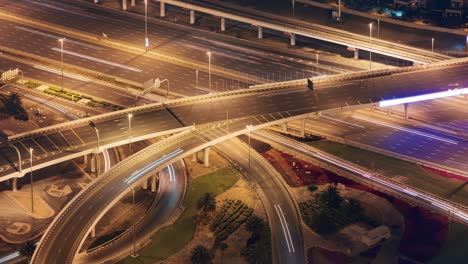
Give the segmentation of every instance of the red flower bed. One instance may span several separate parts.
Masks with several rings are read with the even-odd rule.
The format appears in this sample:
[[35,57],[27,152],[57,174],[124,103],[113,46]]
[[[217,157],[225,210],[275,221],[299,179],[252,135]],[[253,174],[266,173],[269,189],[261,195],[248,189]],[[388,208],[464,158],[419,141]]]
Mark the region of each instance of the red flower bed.
[[450,173],[433,168],[428,167],[424,166],[421,166],[423,169],[430,172],[438,175],[441,176],[453,179],[459,180],[463,182],[468,182],[468,178],[463,176],[451,173]]

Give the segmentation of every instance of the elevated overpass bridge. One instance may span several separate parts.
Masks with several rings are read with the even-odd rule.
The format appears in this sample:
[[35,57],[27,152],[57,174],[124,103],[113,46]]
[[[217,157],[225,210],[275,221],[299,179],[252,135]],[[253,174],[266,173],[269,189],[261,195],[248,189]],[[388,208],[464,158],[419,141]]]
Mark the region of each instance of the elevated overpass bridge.
[[[281,17],[257,10],[253,11],[246,9],[239,10],[231,7],[217,5],[217,6],[198,1],[158,0],[160,3],[160,17],[166,16],[166,5],[174,6],[189,10],[191,24],[195,23],[196,12],[212,15],[220,18],[220,25],[221,31],[226,31],[226,20],[230,20],[239,22],[249,24],[257,28],[259,39],[263,38],[263,33],[264,29],[268,29],[288,34],[290,37],[290,43],[293,47],[296,43],[296,36],[300,36],[308,38],[315,39],[343,46],[354,50],[356,59],[359,57],[359,50],[375,53],[394,58],[410,61],[416,64],[424,64],[451,59],[452,57],[422,49],[383,40],[376,38],[371,38],[367,35],[362,35],[356,34],[326,26]],[[126,10],[128,0],[117,0],[122,2],[123,9]],[[80,2],[81,4],[92,6],[90,3]],[[363,28],[363,32],[369,32],[369,29]],[[104,7],[94,5],[93,8],[102,8]]]
[[[173,100],[114,112],[64,123],[8,137],[8,142],[3,142],[0,146],[2,158],[0,162],[0,181],[22,177],[30,170],[29,149],[34,149],[32,171],[112,147],[162,135],[167,135],[179,132],[193,125],[200,125],[223,121],[229,131],[228,118],[229,123],[242,118],[252,117],[262,123],[283,122],[301,119],[301,115],[323,111],[345,111],[353,109],[370,107],[385,99],[398,98],[448,90],[456,88],[468,87],[468,81],[464,75],[468,70],[468,59],[454,59],[454,60],[421,66],[343,74],[321,78],[312,78],[314,85],[313,93],[306,87],[307,79],[279,83],[260,85],[247,89]],[[100,138],[100,149],[96,150],[97,134],[88,124],[92,120],[98,129]],[[21,154],[21,164],[16,149]],[[129,129],[129,119],[131,124],[131,129]]]
[[[461,88],[468,86],[468,81],[464,75],[468,69],[468,65],[465,60],[456,60],[444,65],[440,64],[427,67],[414,67],[385,72],[381,71],[368,72],[357,76],[345,75],[314,80],[314,91],[306,88],[307,79],[279,84],[275,88],[271,84],[255,88],[198,97],[169,101],[165,103],[136,108],[65,124],[52,128],[16,136],[11,139],[13,144],[25,144],[24,141],[46,136],[59,131],[63,134],[66,129],[74,129],[75,133],[89,130],[87,137],[82,137],[83,142],[74,148],[39,158],[35,163],[51,164],[53,160],[61,160],[87,152],[91,152],[95,147],[91,129],[87,128],[89,119],[95,121],[97,127],[101,128],[103,145],[108,146],[128,143],[129,134],[123,133],[118,124],[127,125],[128,113],[132,113],[135,118],[132,129],[137,133],[131,135],[136,141],[148,135],[163,134],[165,129],[170,131],[173,135],[131,156],[92,182],[70,202],[54,220],[44,235],[32,259],[32,263],[72,263],[84,240],[99,220],[125,192],[138,185],[145,176],[158,171],[177,160],[227,139],[248,132],[246,126],[253,125],[252,129],[259,129],[291,120],[302,119],[323,111],[342,111],[375,105],[380,101],[390,99],[444,91],[455,83]],[[3,177],[11,176],[15,172],[3,175]],[[461,216],[466,217],[466,211],[462,211]],[[85,216],[78,221],[76,216]],[[230,120],[225,120],[228,112]],[[147,132],[137,132],[145,128]]]

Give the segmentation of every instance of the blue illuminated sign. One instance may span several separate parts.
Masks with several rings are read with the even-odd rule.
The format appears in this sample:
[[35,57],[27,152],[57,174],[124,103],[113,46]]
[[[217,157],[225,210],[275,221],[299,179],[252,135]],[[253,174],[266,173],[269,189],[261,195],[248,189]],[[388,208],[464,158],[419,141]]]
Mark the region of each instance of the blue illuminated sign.
[[379,102],[379,107],[383,107],[388,106],[404,104],[405,103],[409,103],[422,101],[435,99],[453,96],[462,95],[468,94],[468,88],[460,88],[462,89],[457,89],[440,92],[433,93],[415,96],[395,99],[385,100]]

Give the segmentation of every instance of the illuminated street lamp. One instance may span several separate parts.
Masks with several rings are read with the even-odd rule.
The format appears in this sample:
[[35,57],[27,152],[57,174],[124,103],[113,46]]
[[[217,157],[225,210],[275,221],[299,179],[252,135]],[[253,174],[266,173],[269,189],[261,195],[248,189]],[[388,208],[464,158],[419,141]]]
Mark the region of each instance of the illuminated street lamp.
[[31,208],[33,214],[34,212],[34,206],[33,189],[33,156],[33,148],[29,148],[30,160],[30,179],[31,183],[30,187],[31,197]]
[[145,10],[145,48],[147,52],[149,49],[149,41],[147,31],[147,0],[144,0]]
[[207,52],[209,65],[208,64],[209,68],[209,87],[211,90],[211,52],[209,51]]
[[61,38],[57,40],[60,42],[61,52],[61,89],[62,93],[64,89],[63,85],[64,81],[64,64],[63,47],[65,38]]
[[99,131],[96,126],[96,124],[92,121],[89,122],[90,127],[92,127],[95,131],[97,135],[97,145],[96,149],[99,150],[100,148],[100,144]]
[[131,119],[133,116],[133,114],[129,113],[128,116],[128,125],[129,141],[129,152],[131,155],[132,150],[131,152]]
[[373,22],[371,23],[369,23],[369,49],[370,55],[369,60],[370,64],[369,65],[370,69],[372,69],[372,28]]

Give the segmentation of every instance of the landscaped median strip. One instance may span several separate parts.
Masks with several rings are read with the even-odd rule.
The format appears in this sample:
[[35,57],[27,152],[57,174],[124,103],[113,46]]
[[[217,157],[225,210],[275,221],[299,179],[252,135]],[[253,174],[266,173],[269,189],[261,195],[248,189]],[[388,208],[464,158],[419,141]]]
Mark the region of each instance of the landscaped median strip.
[[64,89],[63,90],[59,88],[42,84],[34,81],[28,81],[24,83],[24,86],[37,91],[43,92],[47,94],[60,97],[64,99],[70,100],[74,102],[81,103],[85,105],[102,109],[109,111],[115,111],[125,109],[122,106],[111,103],[104,101],[100,101],[90,96],[81,94]]

